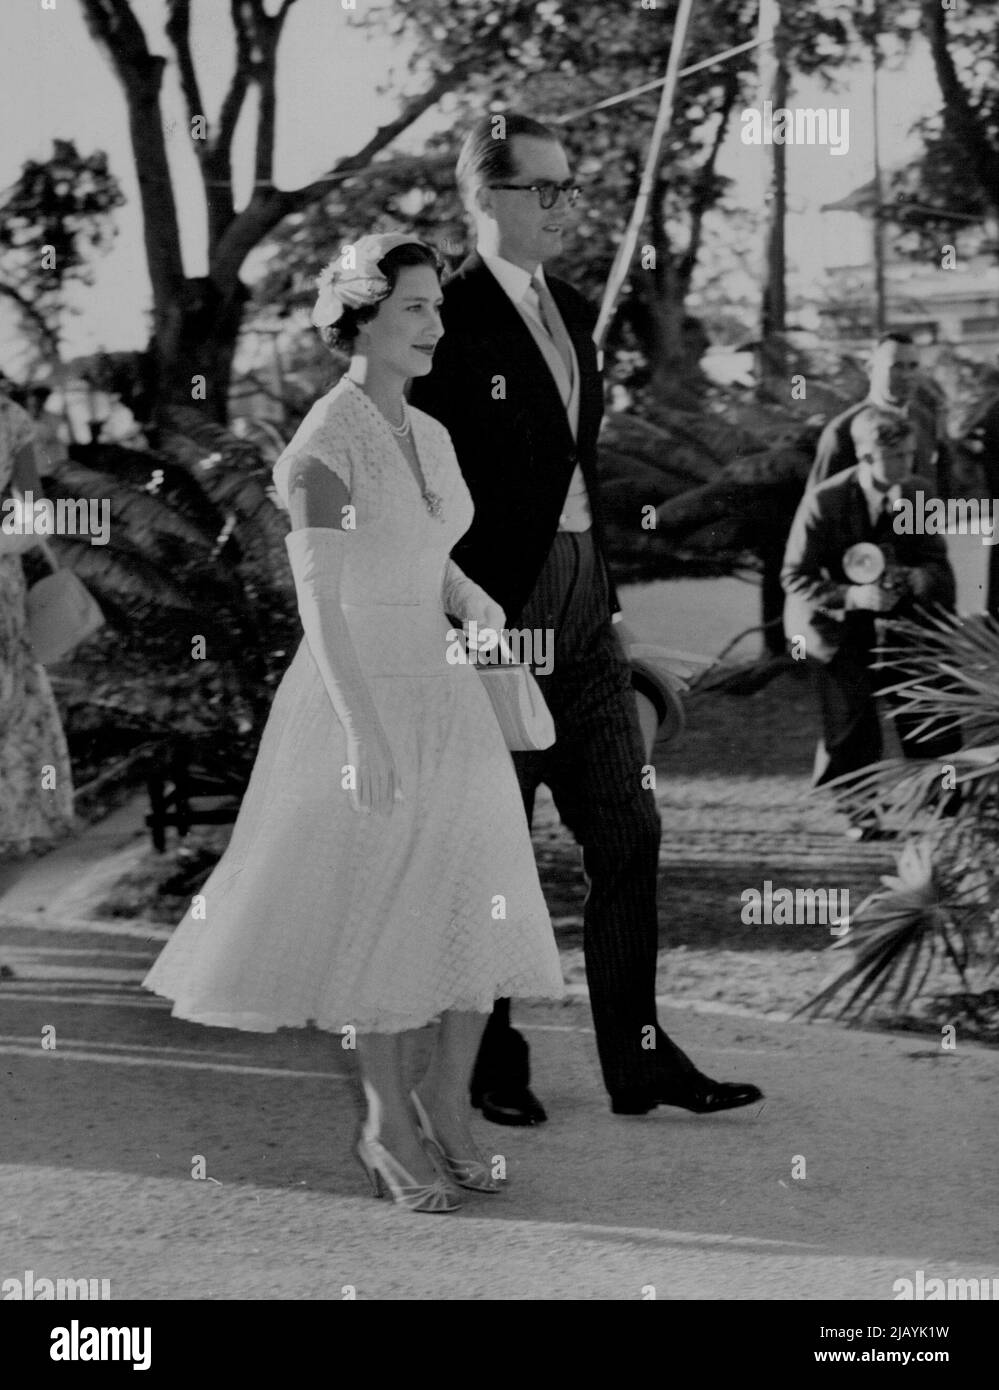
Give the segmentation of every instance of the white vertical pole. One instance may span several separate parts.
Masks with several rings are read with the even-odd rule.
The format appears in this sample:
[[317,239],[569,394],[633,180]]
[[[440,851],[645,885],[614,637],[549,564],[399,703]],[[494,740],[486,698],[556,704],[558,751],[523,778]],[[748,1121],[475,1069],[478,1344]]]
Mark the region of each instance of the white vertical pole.
[[662,94],[638,193],[627,229],[618,249],[605,289],[598,319],[593,335],[597,348],[601,349],[620,293],[628,274],[640,231],[645,220],[663,143],[670,129],[674,96],[693,0],[680,0],[670,48]]

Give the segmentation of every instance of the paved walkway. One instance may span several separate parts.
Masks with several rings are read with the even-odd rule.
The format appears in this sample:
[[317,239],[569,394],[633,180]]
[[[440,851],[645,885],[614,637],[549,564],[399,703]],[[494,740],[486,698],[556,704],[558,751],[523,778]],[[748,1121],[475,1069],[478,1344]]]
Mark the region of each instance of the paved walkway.
[[[0,952],[13,958],[18,977],[0,986],[4,1156],[0,1172],[0,1276],[110,1278],[113,1297],[268,1298],[395,1298],[612,1299],[891,1298],[898,1278],[999,1277],[994,1137],[999,1116],[999,1053],[962,1041],[950,1052],[937,1039],[840,1030],[712,1009],[707,990],[695,1008],[666,1007],[665,1023],[706,1070],[721,1077],[756,1079],[768,1098],[751,1110],[704,1119],[664,1108],[643,1119],[614,1119],[603,1095],[581,978],[567,1004],[521,1010],[534,1052],[536,1087],[550,1108],[550,1124],[530,1132],[479,1125],[483,1147],[506,1163],[511,1187],[497,1198],[470,1196],[459,1214],[441,1221],[405,1214],[371,1200],[350,1150],[356,1132],[357,1088],[352,1054],[317,1030],[264,1036],[188,1026],[138,985],[169,929],[86,919],[98,894],[145,849],[135,802],[31,869],[0,905]],[[708,842],[689,832],[682,844],[693,869]],[[757,847],[745,837],[731,848],[752,859]]]

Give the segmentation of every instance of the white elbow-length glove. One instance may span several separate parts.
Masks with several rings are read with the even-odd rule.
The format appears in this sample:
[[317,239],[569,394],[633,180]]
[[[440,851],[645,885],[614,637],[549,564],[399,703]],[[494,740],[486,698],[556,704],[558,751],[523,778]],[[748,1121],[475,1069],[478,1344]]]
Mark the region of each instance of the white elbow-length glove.
[[352,535],[335,528],[309,527],[291,531],[286,537],[286,546],[295,582],[299,613],[308,645],[347,740],[347,764],[355,771],[350,789],[352,806],[359,811],[377,810],[390,813],[395,800],[402,800],[391,748],[360,665],[340,603],[340,581],[346,546],[357,542]]
[[449,558],[445,570],[442,595],[444,611],[462,620],[466,633],[469,634],[469,622],[474,620],[477,629],[473,648],[486,653],[496,646],[505,627],[506,617],[503,609],[486,591],[469,579],[455,562]]

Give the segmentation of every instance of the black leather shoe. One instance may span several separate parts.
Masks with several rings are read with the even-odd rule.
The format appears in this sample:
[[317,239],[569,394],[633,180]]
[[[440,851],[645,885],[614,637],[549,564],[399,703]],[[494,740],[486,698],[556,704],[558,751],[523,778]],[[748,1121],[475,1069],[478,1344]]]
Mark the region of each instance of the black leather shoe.
[[489,1091],[472,1094],[471,1101],[473,1106],[481,1111],[484,1118],[492,1123],[511,1126],[530,1126],[544,1123],[548,1117],[541,1104],[527,1086],[518,1089]]
[[636,1088],[616,1092],[611,1095],[611,1110],[616,1115],[644,1115],[660,1105],[672,1105],[700,1114],[705,1114],[742,1107],[763,1099],[763,1092],[753,1084],[717,1082],[701,1075],[689,1081],[653,1088]]

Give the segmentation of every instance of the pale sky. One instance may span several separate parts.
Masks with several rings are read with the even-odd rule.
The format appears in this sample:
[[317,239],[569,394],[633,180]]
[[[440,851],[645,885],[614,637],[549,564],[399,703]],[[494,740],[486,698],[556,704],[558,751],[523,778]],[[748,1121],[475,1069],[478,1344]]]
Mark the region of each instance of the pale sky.
[[[0,55],[0,122],[6,135],[0,153],[0,186],[12,182],[26,158],[47,158],[53,137],[73,138],[84,154],[103,147],[129,201],[116,215],[119,234],[112,253],[97,262],[97,283],[77,299],[83,313],[67,324],[65,355],[143,346],[149,297],[136,186],[123,96],[110,68],[87,33],[78,0],[54,0],[55,9],[42,9],[42,0],[2,0],[4,41]],[[356,148],[397,109],[396,101],[375,92],[395,65],[399,82],[414,90],[401,53],[350,28],[340,0],[299,0],[287,22],[280,51],[276,171],[279,185],[293,187],[321,173],[335,158]],[[799,284],[814,284],[825,265],[866,260],[870,235],[858,218],[840,215],[816,216],[819,205],[836,199],[870,178],[870,82],[867,67],[856,70],[843,93],[830,93],[810,83],[793,93],[795,105],[849,107],[851,148],[839,157],[820,147],[789,148],[789,252]],[[883,73],[881,109],[884,164],[889,165],[917,147],[906,132],[916,117],[937,106],[938,94],[928,55],[923,48],[907,59],[904,71]],[[173,69],[168,67],[163,100],[164,120],[177,122],[168,143],[176,173],[187,271],[195,275],[204,271],[203,215],[199,181],[186,132],[186,119]],[[193,45],[209,120],[213,119],[230,74],[213,61],[232,52],[227,0],[194,0]],[[720,169],[738,181],[732,200],[748,208],[759,207],[767,151],[740,142],[741,121],[735,120]],[[162,28],[165,7],[161,0],[132,0],[154,52],[170,53]],[[251,123],[244,119],[237,137],[236,167],[245,177],[236,197],[245,196]],[[16,351],[7,329],[0,338],[0,365],[17,375]],[[419,124],[417,134],[442,118],[438,109]]]

